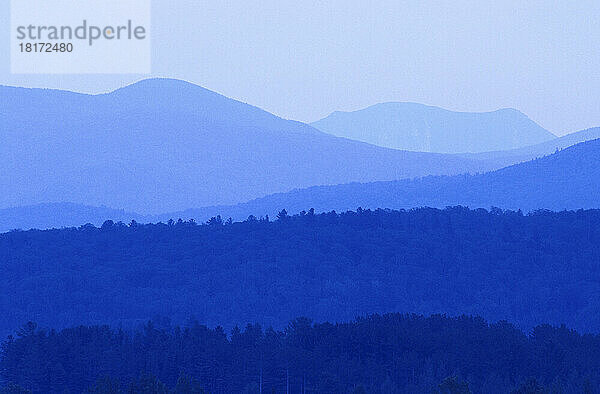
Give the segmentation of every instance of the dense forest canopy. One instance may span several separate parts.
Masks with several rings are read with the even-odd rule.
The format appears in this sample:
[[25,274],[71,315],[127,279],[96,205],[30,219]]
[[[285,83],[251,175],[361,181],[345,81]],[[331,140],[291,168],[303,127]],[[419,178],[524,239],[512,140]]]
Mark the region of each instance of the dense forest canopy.
[[408,211],[360,210],[355,212],[316,214],[310,211],[289,217],[284,211],[276,218],[253,218],[238,223],[215,218],[204,224],[180,221],[145,225],[107,222],[99,228],[90,226],[43,231],[10,232],[0,235],[0,260],[3,274],[0,278],[0,333],[7,335],[29,319],[44,327],[61,328],[79,324],[110,324],[131,327],[156,316],[170,317],[175,324],[194,318],[209,326],[223,325],[227,330],[242,321],[280,328],[297,316],[309,316],[317,321],[346,321],[368,313],[477,314],[490,321],[507,320],[526,330],[543,323],[563,324],[583,332],[600,333],[600,210],[528,213],[455,207],[442,210],[422,208]]
[[438,315],[427,318],[415,315],[388,314],[364,317],[350,323],[332,324],[328,323],[316,324],[306,318],[294,319],[283,331],[265,330],[257,325],[249,325],[243,330],[235,328],[228,334],[220,327],[212,329],[192,321],[183,327],[171,327],[166,321],[150,322],[132,332],[102,326],[76,327],[59,331],[43,331],[31,323],[20,328],[17,338],[11,338],[3,344],[0,371],[1,378],[16,392],[16,386],[37,393],[125,393],[167,393],[168,388],[177,394],[204,393],[344,393],[392,394],[397,393],[457,394],[476,393],[597,393],[600,386],[600,336],[581,335],[564,327],[538,326],[527,336],[506,321],[489,325],[483,319],[468,317],[450,318]]

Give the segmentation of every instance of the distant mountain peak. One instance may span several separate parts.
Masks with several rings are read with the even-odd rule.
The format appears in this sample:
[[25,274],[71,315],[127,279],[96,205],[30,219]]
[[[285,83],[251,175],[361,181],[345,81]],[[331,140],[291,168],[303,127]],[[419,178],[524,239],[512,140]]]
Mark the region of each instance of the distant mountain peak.
[[394,110],[401,109],[417,109],[437,111],[460,114],[479,114],[502,113],[507,113],[518,114],[527,117],[529,117],[518,109],[510,107],[505,107],[487,111],[464,111],[452,110],[438,106],[408,101],[391,101],[387,102],[384,102],[373,104],[361,109],[345,111],[341,110],[335,110],[329,115],[338,114],[342,114],[359,113],[364,111],[368,111],[376,109],[390,109]]
[[152,78],[141,80],[104,94],[104,96],[120,96],[125,95],[151,97],[157,99],[176,96],[182,98],[190,98],[207,97],[211,96],[215,98],[220,97],[224,100],[232,100],[220,94],[193,83],[178,79],[164,78]]
[[149,89],[183,89],[198,90],[211,91],[201,86],[184,80],[169,78],[162,78],[151,78],[143,79],[115,90],[112,92],[116,92],[122,90]]
[[557,137],[540,126],[518,110],[513,108],[504,108],[487,112],[459,112],[422,104],[409,102],[387,102],[373,105],[360,110],[348,112],[335,111],[327,117],[311,124],[318,129],[335,136],[344,137],[394,149],[443,153],[462,153],[514,149],[547,141]]

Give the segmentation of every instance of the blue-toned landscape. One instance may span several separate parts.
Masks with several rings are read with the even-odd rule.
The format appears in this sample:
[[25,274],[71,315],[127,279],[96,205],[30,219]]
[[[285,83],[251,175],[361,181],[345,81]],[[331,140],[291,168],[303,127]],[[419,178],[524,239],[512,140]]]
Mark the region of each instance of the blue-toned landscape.
[[[600,265],[600,132],[594,128],[556,138],[516,111],[482,115],[432,110],[439,116],[449,116],[431,129],[446,139],[470,121],[489,139],[476,140],[479,148],[450,153],[397,150],[334,136],[302,123],[289,121],[191,84],[171,79],[152,79],[103,95],[85,95],[53,90],[0,88],[4,104],[2,130],[3,189],[0,216],[0,259],[2,263],[0,333],[9,339],[3,344],[0,372],[9,392],[120,392],[280,392],[292,384],[308,392],[481,392],[544,392],[548,387],[570,392],[588,392],[600,382]],[[399,118],[424,117],[422,106],[388,107]],[[510,149],[493,151],[503,139]],[[513,136],[531,134],[521,142]],[[42,115],[34,121],[31,109]]]
[[[211,2],[30,0],[16,1],[0,3],[0,23],[11,36],[0,44],[0,138],[0,394],[600,394],[600,61],[600,2],[563,2],[471,1],[423,2],[334,0],[314,2],[276,0]],[[55,44],[35,41],[73,27],[76,35]]]

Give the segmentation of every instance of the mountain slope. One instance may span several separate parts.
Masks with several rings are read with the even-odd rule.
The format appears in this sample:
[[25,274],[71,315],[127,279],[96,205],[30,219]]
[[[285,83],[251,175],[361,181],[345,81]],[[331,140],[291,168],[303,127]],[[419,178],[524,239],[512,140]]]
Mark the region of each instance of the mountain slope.
[[99,226],[105,220],[129,222],[133,219],[139,222],[151,222],[182,218],[204,221],[216,215],[242,220],[251,215],[259,216],[266,215],[274,217],[282,208],[294,213],[314,207],[317,212],[330,210],[343,211],[358,208],[384,208],[405,209],[422,206],[441,207],[459,205],[488,208],[494,206],[510,209],[521,209],[525,211],[540,209],[560,210],[565,209],[600,208],[600,172],[597,165],[600,160],[600,139],[579,144],[543,158],[509,167],[493,172],[474,176],[464,175],[448,177],[426,177],[421,179],[361,184],[355,183],[299,189],[286,193],[279,193],[240,204],[227,206],[213,206],[155,215],[141,215],[131,212],[69,204],[48,204],[0,210],[0,233],[15,228],[23,229],[36,228],[40,229],[79,226],[89,222]]
[[407,178],[432,174],[453,174],[485,170],[487,165],[478,161],[447,155],[395,151],[328,135],[302,123],[282,119],[259,109],[185,82],[165,79],[143,81],[107,94],[92,96],[61,91],[0,87],[0,190],[0,208],[68,201],[78,204],[113,207],[148,214],[216,204],[233,204],[269,194],[308,186]]
[[405,209],[424,206],[441,207],[460,205],[485,208],[496,207],[527,211],[540,209],[561,210],[565,209],[600,208],[600,139],[576,145],[549,156],[488,173],[476,175],[462,175],[447,177],[427,177],[420,179],[362,184],[356,183],[326,187],[316,187],[273,195],[234,206],[224,207],[213,207],[168,214],[163,217],[195,218],[200,221],[218,214],[242,220],[250,215],[275,215],[281,208],[293,213],[312,208],[319,212],[332,210],[341,211],[359,208],[376,208]]
[[415,151],[450,153],[481,152],[512,149],[544,142],[556,138],[553,134],[539,126],[525,115],[515,109],[504,109],[492,112],[480,113],[454,112],[435,107],[412,103],[384,103],[353,112],[335,112],[327,117],[311,124],[316,128],[327,133],[390,148]]
[[600,127],[596,127],[579,131],[542,143],[515,149],[503,151],[495,151],[471,154],[462,154],[459,156],[467,158],[488,161],[493,161],[499,165],[503,163],[509,165],[524,161],[526,161],[554,153],[558,150],[566,148],[582,142],[589,141],[600,138]]

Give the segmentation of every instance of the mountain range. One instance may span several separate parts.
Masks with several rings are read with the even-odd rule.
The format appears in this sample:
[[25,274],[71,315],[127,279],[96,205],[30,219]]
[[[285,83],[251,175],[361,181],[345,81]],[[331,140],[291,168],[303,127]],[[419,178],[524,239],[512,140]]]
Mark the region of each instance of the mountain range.
[[44,204],[0,210],[0,233],[13,229],[50,228],[77,226],[89,223],[99,226],[107,219],[128,223],[133,220],[142,223],[184,219],[194,219],[201,222],[218,215],[236,220],[242,220],[251,215],[275,217],[282,209],[295,213],[313,208],[318,212],[336,211],[341,212],[358,208],[370,208],[407,209],[424,206],[441,208],[459,205],[475,208],[486,208],[497,207],[505,209],[522,210],[526,212],[539,209],[562,210],[567,209],[600,208],[600,166],[600,138],[572,146],[550,155],[483,174],[447,176],[430,176],[412,180],[365,183],[352,183],[330,186],[319,186],[278,193],[240,204],[212,206],[154,215],[143,215],[133,212],[73,204]]
[[[201,221],[216,215],[242,220],[249,216],[276,215],[282,208],[294,213],[314,207],[318,211],[364,208],[408,208],[423,206],[467,205],[471,207],[498,207],[524,210],[596,208],[598,151],[594,141],[567,150],[572,145],[600,137],[600,128],[588,129],[536,144],[512,149],[477,153],[443,154],[393,150],[326,134],[308,125],[279,118],[262,110],[185,82],[167,79],[151,79],[99,96],[52,90],[1,87],[0,135],[3,142],[0,147],[0,230],[80,226],[88,222],[100,226],[105,220],[151,222],[182,218],[194,218]],[[459,114],[468,125],[489,116],[490,131],[499,131],[493,120],[498,115],[540,131],[534,123],[517,111],[504,110],[486,114]],[[432,112],[450,116],[443,124],[450,131],[455,113],[436,109]],[[414,105],[414,118],[427,107]]]
[[551,155],[484,174],[448,176],[431,176],[413,180],[404,180],[363,184],[354,183],[332,186],[320,186],[276,194],[233,206],[224,206],[195,209],[165,215],[160,219],[177,218],[203,220],[216,215],[241,220],[250,216],[275,215],[282,209],[295,213],[313,208],[319,213],[334,210],[341,212],[361,208],[407,209],[424,206],[441,208],[460,205],[472,208],[485,208],[498,207],[503,209],[522,210],[526,212],[541,209],[556,210],[554,211],[600,208],[600,138],[567,148]]
[[52,90],[0,87],[0,191],[0,208],[70,201],[77,204],[115,207],[144,214],[152,214],[218,204],[234,204],[273,193],[317,185],[391,180],[417,177],[431,174],[446,175],[489,170],[489,163],[452,155],[399,151],[328,135],[305,124],[280,118],[262,110],[183,81],[164,79],[149,79],[100,96]]
[[426,152],[451,153],[474,153],[501,150],[508,150],[546,142],[557,137],[544,129],[522,113],[514,109],[505,109],[481,113],[455,112],[436,107],[413,103],[401,103],[392,102],[379,104],[354,112],[336,112],[310,125],[326,133],[395,149]]

